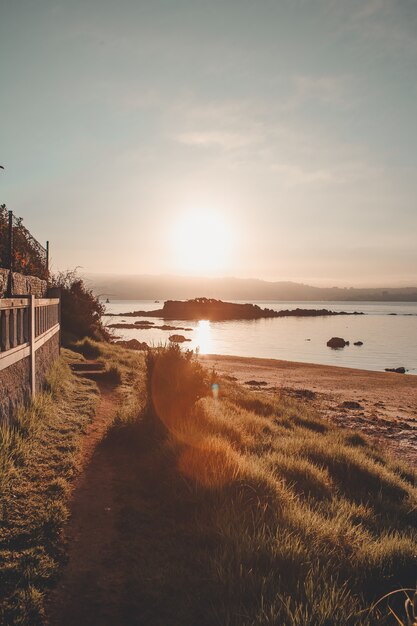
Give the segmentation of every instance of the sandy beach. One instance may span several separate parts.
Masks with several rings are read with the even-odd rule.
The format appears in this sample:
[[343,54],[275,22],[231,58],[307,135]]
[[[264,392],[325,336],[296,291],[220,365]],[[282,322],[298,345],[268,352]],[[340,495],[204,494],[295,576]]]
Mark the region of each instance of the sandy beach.
[[399,458],[413,465],[417,465],[417,376],[302,363],[271,359],[249,358],[219,355],[200,355],[200,361],[209,368],[214,367],[219,373],[234,377],[242,384],[253,383],[247,386],[255,390],[272,393],[279,391],[293,397],[301,398],[316,408],[322,416],[341,426],[358,430],[377,440]]

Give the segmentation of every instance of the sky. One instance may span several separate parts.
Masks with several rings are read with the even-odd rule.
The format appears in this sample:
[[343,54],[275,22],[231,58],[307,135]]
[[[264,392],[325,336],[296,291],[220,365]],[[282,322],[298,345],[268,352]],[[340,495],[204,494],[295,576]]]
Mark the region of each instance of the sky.
[[50,240],[53,270],[80,267],[82,271],[97,273],[215,275],[298,281],[316,285],[391,286],[417,285],[417,0],[87,0],[0,0],[0,165],[0,203],[6,203],[40,241]]

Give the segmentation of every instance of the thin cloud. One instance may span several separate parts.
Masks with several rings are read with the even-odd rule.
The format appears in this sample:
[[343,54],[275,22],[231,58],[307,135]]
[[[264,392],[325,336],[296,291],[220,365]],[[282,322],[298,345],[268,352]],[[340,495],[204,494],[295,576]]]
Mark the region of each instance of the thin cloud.
[[355,103],[356,98],[353,97],[352,84],[352,77],[347,75],[297,75],[292,78],[292,94],[289,99],[289,103],[295,107],[299,107],[306,104],[312,100],[318,101],[324,104],[336,105],[338,107],[349,107]]
[[339,182],[331,170],[321,169],[307,169],[294,165],[283,163],[276,163],[271,166],[272,170],[279,174],[284,184],[289,187],[294,187],[327,183],[332,183]]
[[255,135],[233,132],[214,131],[189,132],[178,135],[173,139],[184,145],[194,146],[209,147],[215,146],[226,150],[233,150],[251,146],[260,143],[261,139]]

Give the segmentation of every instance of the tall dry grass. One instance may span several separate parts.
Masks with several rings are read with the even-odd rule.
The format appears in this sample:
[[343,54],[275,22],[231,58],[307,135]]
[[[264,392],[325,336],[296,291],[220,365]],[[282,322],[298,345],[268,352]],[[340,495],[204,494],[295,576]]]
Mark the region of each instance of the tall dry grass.
[[[251,393],[204,371],[190,354],[184,356],[177,348],[168,348],[148,356],[149,415],[159,426],[151,435],[155,445],[155,456],[165,454],[170,460],[170,490],[163,495],[177,511],[192,507],[192,521],[187,526],[188,537],[198,544],[210,537],[206,551],[203,547],[199,560],[204,572],[204,610],[199,616],[200,624],[249,625],[310,625],[394,623],[393,612],[404,616],[404,599],[397,593],[373,606],[378,599],[395,589],[415,587],[417,576],[417,477],[413,470],[385,456],[382,451],[360,434],[332,427],[304,404],[290,399]],[[219,385],[212,394],[212,383]]]

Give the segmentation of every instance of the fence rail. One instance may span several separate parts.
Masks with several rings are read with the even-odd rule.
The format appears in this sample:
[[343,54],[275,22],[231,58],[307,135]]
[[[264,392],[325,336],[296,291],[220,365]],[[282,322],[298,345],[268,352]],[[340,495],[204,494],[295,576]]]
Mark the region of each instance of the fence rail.
[[34,396],[36,388],[35,354],[38,349],[60,330],[60,298],[37,299],[32,295],[28,296],[6,299],[0,299],[0,371],[29,356],[31,372],[31,391]]

